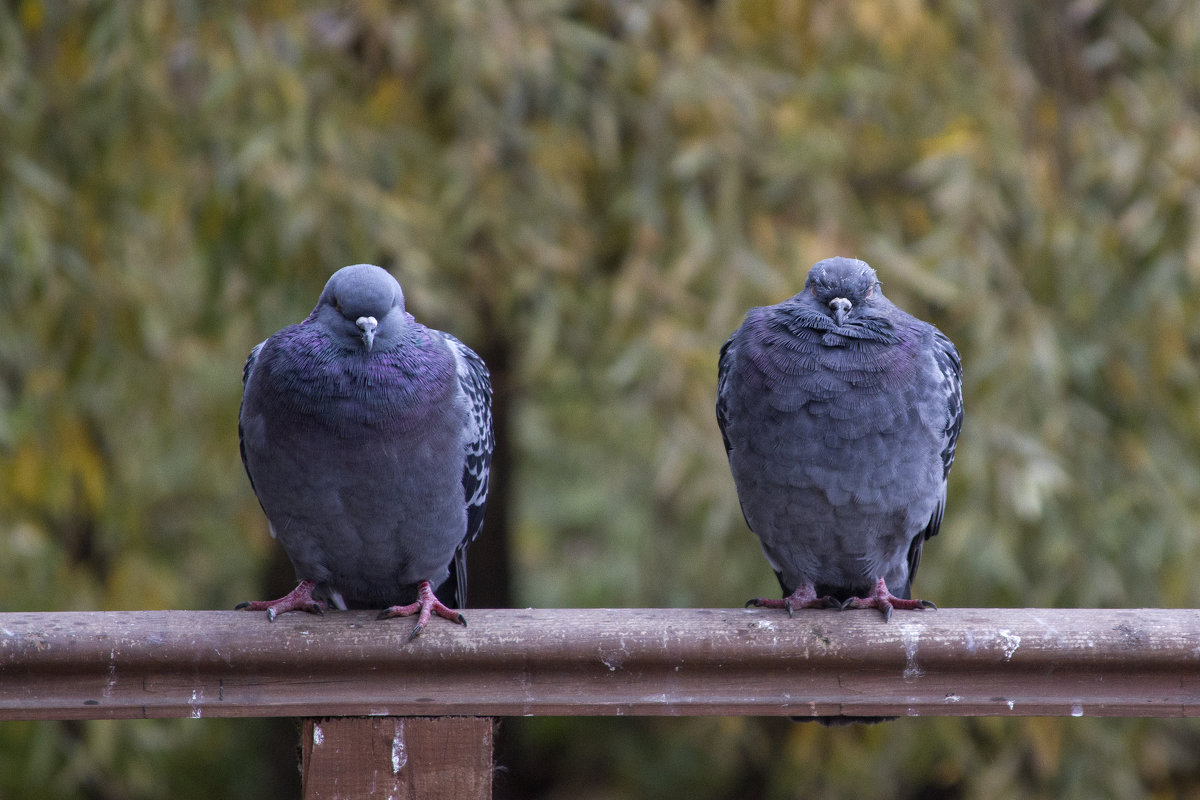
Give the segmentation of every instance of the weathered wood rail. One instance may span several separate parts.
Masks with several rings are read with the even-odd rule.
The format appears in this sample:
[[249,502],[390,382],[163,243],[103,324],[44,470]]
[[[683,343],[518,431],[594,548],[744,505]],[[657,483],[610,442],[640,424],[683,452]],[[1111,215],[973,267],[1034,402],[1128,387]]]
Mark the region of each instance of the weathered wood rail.
[[[753,609],[545,609],[541,610],[470,610],[468,628],[434,622],[416,642],[406,641],[411,625],[401,620],[375,621],[373,613],[287,614],[270,624],[263,614],[227,611],[0,613],[0,719],[280,716],[305,716],[305,797],[329,797],[337,793],[315,789],[336,770],[364,773],[364,765],[334,755],[370,751],[379,772],[410,781],[409,790],[423,796],[487,797],[492,717],[524,715],[1007,715],[1200,716],[1200,610],[949,609],[896,613],[888,624],[876,612],[803,611],[790,619],[780,611]],[[476,777],[451,789],[411,789],[421,763],[457,763],[459,779],[473,763]],[[463,741],[451,760],[429,757]]]

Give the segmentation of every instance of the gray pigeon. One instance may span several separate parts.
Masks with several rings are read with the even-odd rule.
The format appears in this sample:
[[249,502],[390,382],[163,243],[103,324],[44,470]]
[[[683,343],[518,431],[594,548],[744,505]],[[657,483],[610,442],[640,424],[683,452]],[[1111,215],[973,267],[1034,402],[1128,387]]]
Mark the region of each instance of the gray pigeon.
[[465,625],[463,616],[437,600],[435,586],[459,609],[466,604],[466,549],[482,526],[493,443],[490,376],[480,357],[451,335],[420,325],[406,310],[400,284],[383,268],[362,264],[342,268],[329,279],[314,310],[302,323],[284,328],[253,349],[245,365],[239,426],[242,460],[272,529],[294,565],[300,584],[279,600],[242,603],[237,608],[267,610],[270,620],[287,611],[387,607],[379,617],[419,615],[410,638],[418,636],[434,613]]
[[803,292],[775,306],[753,308],[720,352],[716,413],[744,516],[780,582],[784,599],[759,598],[747,604],[775,608],[877,608],[889,620],[893,609],[935,608],[929,601],[909,599],[924,541],[937,533],[943,518],[947,480],[963,418],[960,357],[952,342],[936,328],[900,310],[884,297],[875,273],[863,260],[832,258],[818,262],[810,271]]

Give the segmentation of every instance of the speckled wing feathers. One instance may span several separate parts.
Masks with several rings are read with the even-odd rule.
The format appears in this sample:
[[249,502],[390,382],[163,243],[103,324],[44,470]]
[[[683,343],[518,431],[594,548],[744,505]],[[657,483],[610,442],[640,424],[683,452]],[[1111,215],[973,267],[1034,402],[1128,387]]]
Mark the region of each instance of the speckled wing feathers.
[[453,571],[456,584],[456,596],[459,607],[465,606],[468,586],[466,552],[468,546],[478,535],[482,527],[489,485],[489,478],[494,442],[491,406],[492,390],[488,370],[480,357],[458,339],[449,334],[441,332],[454,353],[459,384],[466,397],[469,411],[465,441],[464,465],[462,480],[467,511],[467,524],[464,538],[456,550]]
[[948,477],[949,472],[954,460],[957,440],[963,422],[962,373],[961,361],[958,351],[948,337],[935,329],[934,336],[935,346],[934,355],[943,378],[946,399],[947,425],[944,433],[946,445],[942,452],[944,477]]
[[905,588],[905,596],[910,595],[912,582],[920,563],[924,541],[936,535],[940,529],[946,505],[946,483],[955,455],[957,441],[963,422],[963,405],[961,379],[962,370],[959,353],[951,341],[942,332],[934,329],[933,354],[942,378],[941,388],[943,393],[945,414],[943,435],[945,444],[941,451],[941,460],[943,471],[943,481],[939,498],[933,513],[921,536],[914,538],[908,557],[908,579]]
[[[721,346],[718,365],[718,376],[716,414],[719,429],[727,456],[731,453],[732,447],[727,430],[729,409],[727,397],[730,389],[729,380],[731,357],[731,349],[735,343],[732,336]],[[257,348],[251,356],[252,357],[256,354]],[[250,366],[247,362],[247,372]]]

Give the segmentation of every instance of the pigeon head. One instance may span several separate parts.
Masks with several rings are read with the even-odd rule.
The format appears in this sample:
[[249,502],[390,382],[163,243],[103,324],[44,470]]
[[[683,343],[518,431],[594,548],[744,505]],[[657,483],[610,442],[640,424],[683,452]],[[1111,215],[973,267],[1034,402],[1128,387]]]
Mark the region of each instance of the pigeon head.
[[834,257],[817,262],[809,272],[804,288],[816,301],[819,306],[840,326],[859,308],[865,304],[877,293],[878,283],[875,271],[864,261],[842,257]]
[[360,264],[341,268],[328,281],[312,314],[335,333],[356,342],[370,352],[377,343],[386,344],[393,340],[406,322],[403,292],[395,278],[384,269],[370,264]]

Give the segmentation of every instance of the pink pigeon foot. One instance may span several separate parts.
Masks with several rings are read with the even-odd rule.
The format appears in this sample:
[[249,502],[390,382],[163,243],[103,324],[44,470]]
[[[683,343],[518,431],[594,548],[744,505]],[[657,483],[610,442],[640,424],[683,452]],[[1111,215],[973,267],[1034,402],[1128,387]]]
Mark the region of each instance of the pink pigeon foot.
[[423,630],[433,614],[465,626],[466,622],[465,617],[459,612],[449,608],[435,597],[429,581],[423,580],[418,585],[418,598],[416,602],[407,605],[390,607],[380,612],[377,618],[382,619],[418,614],[417,624],[409,635],[409,640],[415,639]]
[[313,599],[313,592],[316,586],[315,582],[307,580],[302,580],[293,591],[283,597],[273,601],[251,601],[239,603],[234,609],[239,610],[266,610],[268,614],[268,620],[273,622],[279,614],[291,611],[304,611],[312,613],[323,614],[328,607],[326,602]]
[[814,608],[827,608],[838,607],[836,601],[829,597],[822,597],[818,598],[814,587],[808,584],[801,584],[792,594],[783,599],[765,598],[757,598],[746,601],[746,607],[783,608],[792,616],[795,609]]
[[864,598],[853,597],[841,604],[841,609],[851,608],[855,609],[874,608],[878,609],[883,613],[885,621],[890,621],[893,609],[908,610],[915,610],[936,609],[936,605],[930,601],[915,599],[898,598],[891,593],[886,585],[884,579],[880,578],[877,582],[871,594]]

